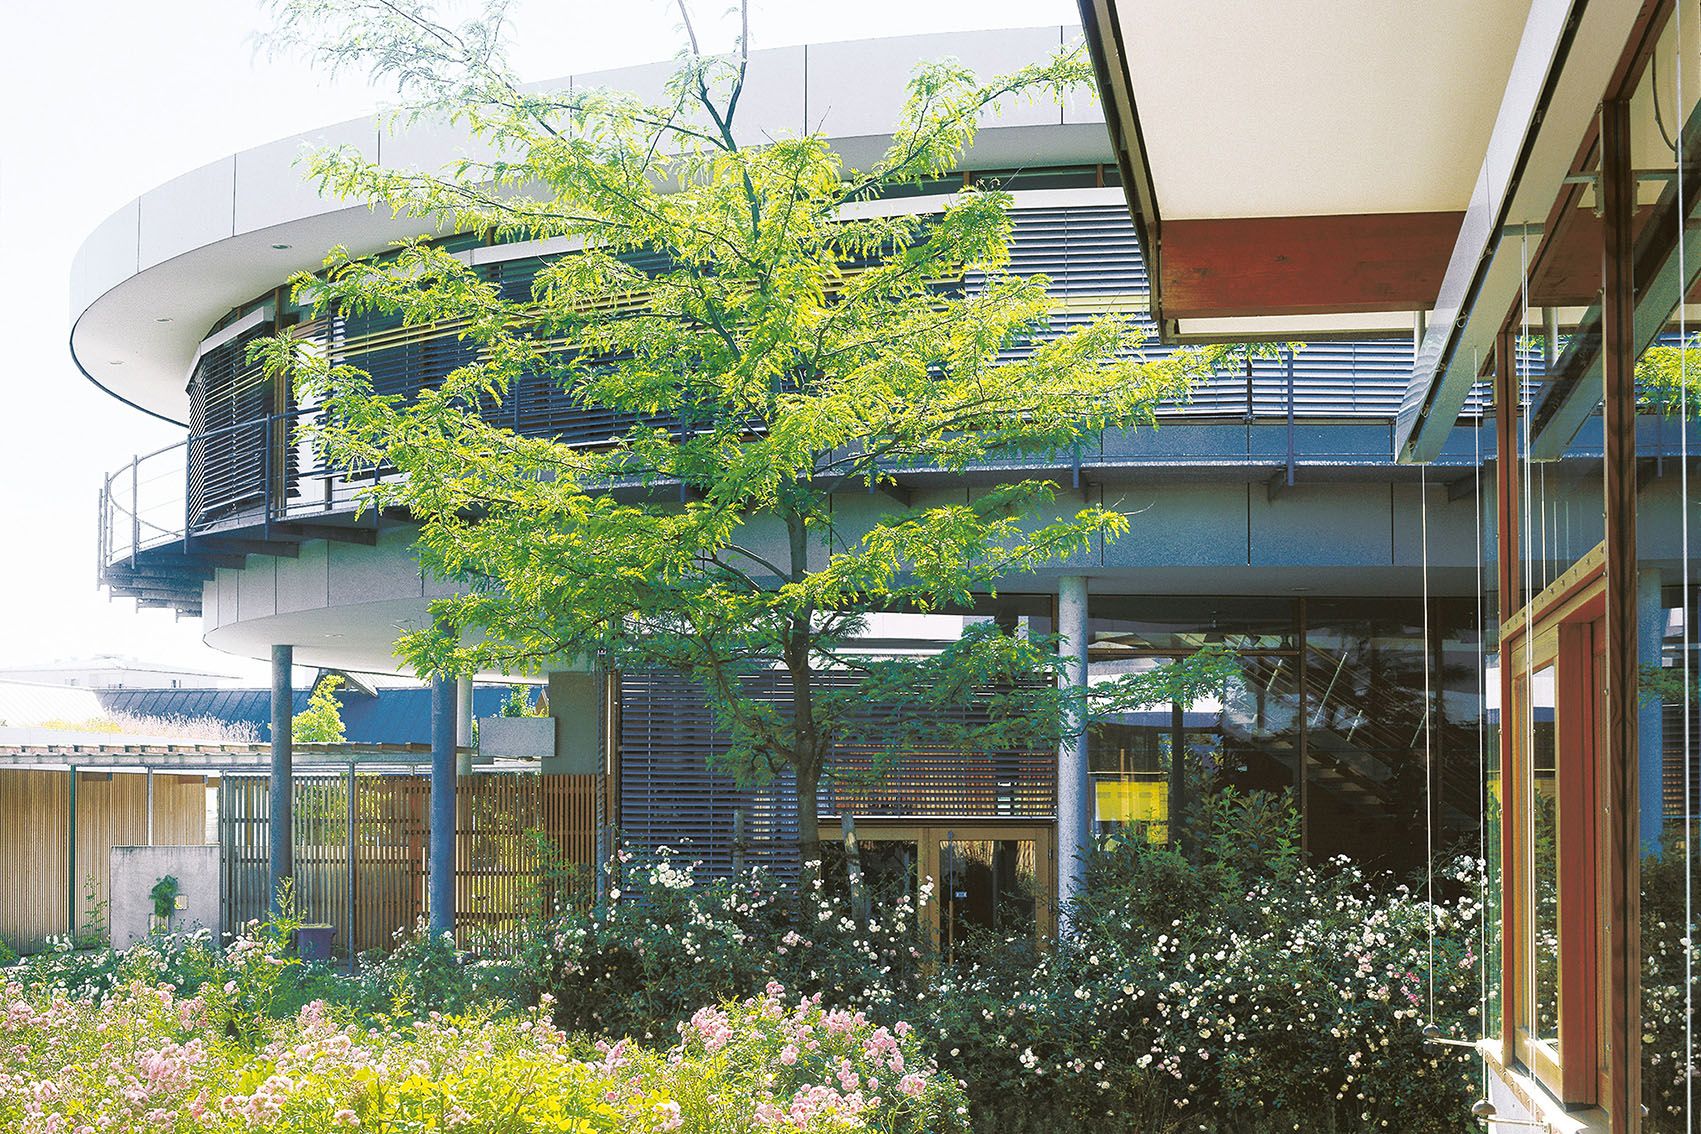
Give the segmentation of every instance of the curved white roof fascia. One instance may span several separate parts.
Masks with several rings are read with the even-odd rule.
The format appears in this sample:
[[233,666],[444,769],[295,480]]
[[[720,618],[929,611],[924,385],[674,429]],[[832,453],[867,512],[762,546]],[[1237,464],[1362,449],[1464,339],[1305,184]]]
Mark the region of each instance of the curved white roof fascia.
[[[380,115],[371,115],[249,149],[183,174],[124,206],[91,232],[74,259],[71,276],[71,354],[86,377],[127,404],[181,425],[187,417],[185,387],[192,360],[208,329],[229,310],[285,283],[294,272],[319,268],[327,250],[340,244],[361,255],[422,231],[423,223],[322,196],[303,177],[299,159],[317,147],[347,145],[394,168],[436,170],[464,157],[486,156],[463,130],[433,124],[388,128]],[[903,37],[773,49],[753,53],[738,131],[750,140],[822,131],[850,165],[867,164],[883,150],[903,101],[905,80],[919,61],[953,56],[986,76],[1013,70],[1081,40],[1073,25]],[[989,117],[973,149],[974,167],[996,168],[1104,162],[1113,159],[1100,106],[1085,90],[1065,100],[1016,103]],[[675,65],[659,63],[567,77],[545,86],[616,88],[656,96]]]

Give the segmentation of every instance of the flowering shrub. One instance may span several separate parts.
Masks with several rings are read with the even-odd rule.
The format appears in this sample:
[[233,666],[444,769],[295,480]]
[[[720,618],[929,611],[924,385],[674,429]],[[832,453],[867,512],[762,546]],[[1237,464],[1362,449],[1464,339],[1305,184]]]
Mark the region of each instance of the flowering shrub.
[[[150,941],[121,956],[52,952],[5,971],[6,1031],[0,1031],[0,1130],[248,1129],[250,1118],[267,1129],[417,1129],[424,1119],[481,1130],[834,1130],[1068,1132],[1467,1130],[1476,1079],[1467,1050],[1423,1042],[1431,1019],[1451,1038],[1476,1039],[1482,932],[1475,863],[1447,874],[1434,908],[1405,889],[1374,885],[1343,859],[1310,867],[1298,850],[1296,816],[1278,798],[1220,793],[1203,804],[1186,852],[1116,839],[1091,861],[1087,897],[1072,910],[1072,935],[1047,951],[1021,940],[971,942],[961,963],[942,963],[926,948],[919,909],[901,901],[864,924],[820,876],[787,888],[756,872],[730,882],[699,882],[692,866],[671,856],[626,865],[630,893],[594,912],[568,912],[539,924],[510,954],[468,964],[447,940],[416,932],[350,975],[290,957],[288,916],[251,930],[222,953],[203,939]],[[1681,1003],[1670,998],[1648,1051],[1681,1051]],[[606,1035],[597,1048],[567,1034]],[[153,1109],[174,1116],[149,1127]]]
[[[1092,1130],[1465,1130],[1476,1080],[1468,1051],[1423,1042],[1430,1010],[1430,905],[1406,889],[1375,885],[1344,859],[1309,867],[1299,851],[1296,814],[1278,797],[1221,792],[1203,805],[1189,854],[1135,840],[1114,840],[1091,864],[1087,899],[1074,911],[1074,937],[1044,953],[1025,941],[982,942],[967,951],[974,964],[938,964],[917,937],[916,911],[903,906],[863,931],[842,899],[813,879],[792,895],[756,876],[702,885],[671,856],[633,869],[645,898],[593,915],[567,914],[534,943],[535,967],[559,997],[558,1024],[616,1034],[665,1036],[696,1002],[749,993],[771,974],[834,1005],[863,1007],[873,1019],[909,1019],[925,1034],[945,1069],[966,1084],[975,1130],[996,1132]],[[1439,880],[1446,892],[1434,907],[1434,1020],[1451,1039],[1477,1038],[1481,956],[1476,864],[1465,862]]]
[[[1033,959],[989,950],[975,966],[943,971],[932,994],[929,1019],[944,1066],[968,1082],[978,1130],[1096,1130],[1106,1128],[1316,1132],[1381,1129],[1408,1132],[1475,1129],[1469,1117],[1475,1066],[1465,1049],[1424,1043],[1423,1028],[1429,1021],[1429,907],[1403,891],[1379,892],[1345,859],[1310,868],[1298,853],[1296,816],[1269,798],[1222,793],[1205,804],[1192,855],[1131,840],[1115,843],[1091,864],[1087,899],[1075,911],[1075,933],[1066,945]],[[1452,1038],[1475,1039],[1480,983],[1476,901],[1464,896],[1435,906],[1435,1020]],[[1461,892],[1474,880],[1474,865],[1450,879]]]
[[698,1005],[753,995],[772,980],[833,1005],[858,1006],[885,1019],[893,1018],[918,997],[924,957],[916,907],[903,900],[860,925],[845,898],[826,887],[818,872],[807,872],[802,883],[790,887],[757,870],[730,881],[697,882],[693,866],[664,851],[653,860],[636,864],[622,854],[643,900],[615,900],[591,913],[568,912],[537,927],[524,948],[517,972],[537,982],[519,993],[529,1000],[545,992],[556,998],[556,1022],[570,1029],[650,1039],[666,1035]]
[[1642,1089],[1652,1129],[1680,1128],[1688,1108],[1688,1078],[1701,1072],[1701,1066],[1691,1067],[1686,1056],[1687,1029],[1690,1025],[1687,948],[1699,928],[1686,909],[1701,877],[1684,872],[1698,868],[1692,855],[1686,855],[1681,825],[1667,831],[1661,853],[1643,857],[1641,866],[1642,1028]]
[[16,983],[1,987],[0,1129],[28,1134],[219,1131],[315,1132],[343,1129],[395,1132],[461,1128],[493,1132],[614,1132],[879,1131],[903,1134],[964,1129],[965,1104],[956,1085],[938,1074],[908,1027],[878,1028],[858,1014],[824,1010],[814,998],[788,1002],[777,984],[755,999],[698,1011],[671,1052],[660,1053],[622,1043],[590,1045],[553,1028],[542,1011],[498,1019],[482,1013],[430,1017],[395,1030],[358,1025],[322,1002],[313,1002],[248,1043],[231,1035],[225,1010],[213,997],[180,998],[169,989],[132,982],[94,1003],[57,994],[32,997]]

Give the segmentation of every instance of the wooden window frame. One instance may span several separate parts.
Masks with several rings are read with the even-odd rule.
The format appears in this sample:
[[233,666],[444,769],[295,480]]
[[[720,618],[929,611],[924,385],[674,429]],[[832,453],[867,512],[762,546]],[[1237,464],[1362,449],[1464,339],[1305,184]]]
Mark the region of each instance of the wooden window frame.
[[[1502,975],[1503,1060],[1519,1063],[1568,1108],[1592,1106],[1604,1097],[1603,950],[1599,917],[1605,881],[1602,821],[1605,763],[1600,700],[1606,592],[1604,544],[1576,563],[1509,620],[1502,633],[1501,664],[1510,670],[1503,688],[1512,694],[1502,711],[1503,754],[1509,757],[1503,776],[1507,796],[1503,820],[1503,932],[1508,943]],[[1554,670],[1556,821],[1559,916],[1558,1043],[1532,1035],[1534,930],[1531,922],[1534,802],[1528,676],[1551,666]]]

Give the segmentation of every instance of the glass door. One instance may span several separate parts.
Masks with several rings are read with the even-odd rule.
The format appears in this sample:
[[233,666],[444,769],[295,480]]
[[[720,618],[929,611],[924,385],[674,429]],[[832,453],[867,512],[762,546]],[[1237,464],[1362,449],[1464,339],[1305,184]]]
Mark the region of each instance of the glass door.
[[[869,898],[877,913],[906,897],[919,906],[919,922],[947,961],[973,954],[976,944],[1020,937],[1040,945],[1049,939],[1054,923],[1054,886],[1053,835],[1051,826],[974,820],[961,823],[920,824],[885,819],[856,822],[858,854]],[[821,825],[821,838],[830,851],[826,856],[829,874],[842,876],[844,857],[837,823]],[[920,905],[924,887],[929,888],[926,905]]]

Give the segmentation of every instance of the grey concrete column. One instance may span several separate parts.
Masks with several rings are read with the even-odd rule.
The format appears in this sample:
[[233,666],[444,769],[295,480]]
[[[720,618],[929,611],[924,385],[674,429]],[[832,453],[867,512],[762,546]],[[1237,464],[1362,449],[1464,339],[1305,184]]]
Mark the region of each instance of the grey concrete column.
[[555,723],[555,750],[553,756],[545,759],[540,770],[546,773],[597,774],[606,771],[603,747],[604,688],[601,674],[588,671],[557,671],[549,674],[547,688],[549,712]]
[[470,775],[473,770],[473,758],[470,750],[473,743],[473,679],[468,675],[456,679],[455,687],[456,705],[456,729],[455,742],[457,749],[468,750],[457,755],[457,775]]
[[292,681],[293,649],[292,645],[273,645],[271,657],[271,755],[269,801],[269,881],[271,906],[276,909],[281,884],[293,874],[293,747],[292,743],[293,695]]
[[456,783],[456,696],[454,678],[438,677],[432,682],[431,717],[432,755],[430,792],[429,845],[429,927],[433,935],[454,931]]
[[[1084,887],[1085,855],[1092,845],[1090,779],[1088,771],[1085,712],[1073,710],[1063,723],[1058,755],[1057,794],[1057,838],[1056,857],[1058,873],[1059,933],[1069,932],[1069,905]],[[1067,576],[1059,579],[1058,616],[1059,649],[1062,660],[1060,681],[1084,694],[1087,683],[1087,578],[1080,576]]]
[[[1663,765],[1664,761],[1662,707],[1659,698],[1644,696],[1638,708],[1638,740],[1640,836],[1645,853],[1658,850],[1663,826]],[[1638,572],[1637,628],[1640,664],[1657,667],[1661,664],[1666,617],[1661,591],[1661,572],[1656,568],[1646,568]]]

